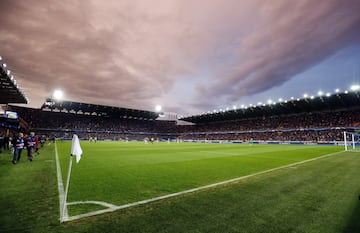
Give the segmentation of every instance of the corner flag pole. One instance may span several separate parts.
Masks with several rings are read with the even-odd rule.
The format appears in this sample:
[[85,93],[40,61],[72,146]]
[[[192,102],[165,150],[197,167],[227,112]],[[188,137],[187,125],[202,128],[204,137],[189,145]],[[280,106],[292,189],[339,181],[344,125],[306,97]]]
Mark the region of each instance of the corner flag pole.
[[72,166],[72,162],[73,158],[71,153],[70,155],[70,159],[68,171],[66,185],[64,198],[63,203],[62,214],[61,218],[61,222],[64,222],[65,218],[64,220],[65,214],[67,215],[67,198],[69,186],[71,173]]
[[68,171],[67,179],[63,203],[61,222],[63,222],[68,219],[67,206],[67,198],[69,187],[71,174],[73,155],[77,156],[76,157],[76,161],[77,163],[80,161],[81,157],[82,151],[79,140],[78,136],[75,134],[74,133],[72,140],[72,145],[71,149],[69,166]]

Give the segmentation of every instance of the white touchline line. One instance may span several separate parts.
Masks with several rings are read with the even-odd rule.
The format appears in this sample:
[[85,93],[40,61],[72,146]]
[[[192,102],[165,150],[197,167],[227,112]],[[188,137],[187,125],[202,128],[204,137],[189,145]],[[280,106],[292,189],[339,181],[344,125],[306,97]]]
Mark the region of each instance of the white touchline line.
[[55,140],[55,155],[56,161],[57,175],[58,187],[59,197],[59,201],[60,209],[59,207],[60,213],[60,222],[62,222],[68,218],[68,212],[66,206],[65,212],[65,216],[62,216],[63,210],[63,205],[65,196],[64,187],[62,179],[62,176],[60,164],[58,154],[57,145]]
[[[202,190],[230,183],[246,179],[259,175],[272,172],[278,170],[291,167],[324,158],[345,152],[341,151],[337,152],[310,159],[278,167],[263,171],[244,176],[212,184],[179,192],[162,196],[149,199],[140,201],[119,206],[112,205],[111,203],[107,205],[112,206],[107,209],[100,210],[74,216],[69,216],[63,221],[71,221],[81,219],[81,218],[93,216],[118,210],[127,208],[161,200],[182,195]],[[97,201],[84,201],[82,202],[75,202],[71,204],[77,204],[94,203]]]

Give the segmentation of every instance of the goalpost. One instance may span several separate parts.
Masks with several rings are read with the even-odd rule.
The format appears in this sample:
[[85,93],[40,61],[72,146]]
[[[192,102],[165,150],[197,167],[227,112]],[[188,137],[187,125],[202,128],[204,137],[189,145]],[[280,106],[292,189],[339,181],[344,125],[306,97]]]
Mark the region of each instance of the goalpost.
[[360,143],[360,134],[355,133],[351,132],[347,132],[345,130],[343,135],[344,137],[344,143],[345,151],[360,151],[360,147],[359,149]]

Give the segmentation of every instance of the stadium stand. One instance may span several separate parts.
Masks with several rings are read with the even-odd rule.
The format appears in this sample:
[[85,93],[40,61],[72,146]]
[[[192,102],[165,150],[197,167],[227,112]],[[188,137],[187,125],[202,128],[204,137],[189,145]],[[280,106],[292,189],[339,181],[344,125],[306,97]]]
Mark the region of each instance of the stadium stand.
[[278,115],[286,115],[317,112],[336,112],[342,109],[345,110],[353,110],[359,109],[360,103],[359,92],[346,92],[342,93],[336,93],[332,95],[314,97],[299,99],[294,99],[287,101],[283,101],[276,103],[266,104],[262,104],[255,106],[227,111],[224,110],[213,113],[180,118],[183,120],[199,124],[203,123],[228,121],[240,119],[248,119],[262,117],[270,117]]
[[10,139],[10,135],[13,135],[15,131],[21,128],[27,130],[28,126],[25,121],[18,117],[18,114],[15,112],[8,111],[8,103],[28,103],[28,99],[22,91],[16,82],[16,81],[7,66],[3,61],[2,57],[0,55],[0,154],[3,147],[6,148],[8,143]]
[[193,125],[176,125],[176,121],[161,121],[155,120],[159,113],[153,112],[96,105],[66,101],[58,103],[51,99],[47,99],[41,109],[33,109],[15,106],[9,107],[21,115],[32,131],[58,138],[70,138],[72,134],[76,132],[80,138],[85,139],[92,137],[114,140],[129,138],[129,140],[142,140],[146,137],[155,137],[163,140],[179,138],[183,140],[196,141],[232,141],[243,142],[254,141],[323,142],[334,142],[343,140],[343,131],[355,131],[360,130],[360,99],[357,92],[351,93],[338,93],[331,96],[308,99],[295,100],[274,105],[258,106],[251,108],[235,110],[189,117],[181,119],[197,123]]
[[0,56],[0,104],[17,103],[28,103],[28,99],[21,89],[19,87],[10,71],[7,67],[6,63],[2,63],[2,59]]
[[0,128],[13,129],[18,129],[22,126],[26,127],[25,122],[18,118],[18,116],[16,113],[8,111],[7,104],[12,103],[28,103],[28,99],[19,86],[7,66],[0,55]]

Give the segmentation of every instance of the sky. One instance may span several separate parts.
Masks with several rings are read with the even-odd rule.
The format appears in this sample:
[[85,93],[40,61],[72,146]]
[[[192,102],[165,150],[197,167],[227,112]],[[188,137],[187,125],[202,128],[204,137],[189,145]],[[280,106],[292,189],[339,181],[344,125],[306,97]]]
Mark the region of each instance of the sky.
[[196,114],[234,106],[254,104],[280,98],[301,97],[304,93],[315,94],[320,90],[333,93],[336,87],[343,91],[360,82],[360,0],[300,0],[296,1],[286,0],[140,0],[61,0],[0,0],[0,55],[30,100],[28,107],[40,108],[46,97],[51,97],[54,90],[63,89],[65,100],[147,110],[154,110],[156,105],[162,105],[163,111],[181,114]]

